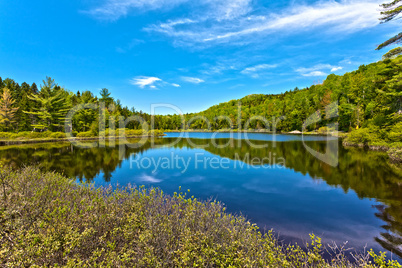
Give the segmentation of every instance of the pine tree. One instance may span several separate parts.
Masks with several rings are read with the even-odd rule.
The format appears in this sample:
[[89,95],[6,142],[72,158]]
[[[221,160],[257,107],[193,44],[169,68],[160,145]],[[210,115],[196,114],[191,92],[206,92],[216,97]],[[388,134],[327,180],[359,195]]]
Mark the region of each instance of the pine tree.
[[109,96],[111,95],[111,94],[108,89],[104,88],[102,90],[101,88],[100,94],[101,96],[100,101],[105,103],[105,107],[109,107],[109,105],[113,103],[113,98]]
[[0,101],[0,124],[4,125],[6,131],[10,129],[9,128],[14,122],[15,124],[15,113],[17,112],[18,108],[13,107],[15,100],[13,100],[9,89],[4,87],[3,91],[2,98]]
[[53,131],[61,130],[62,125],[63,126],[65,118],[64,117],[69,109],[69,105],[67,101],[67,95],[68,93],[61,88],[49,77],[47,77],[46,81],[43,81],[44,85],[42,86],[39,94],[33,94],[28,98],[30,99],[38,104],[38,107],[33,108],[34,111],[24,111],[28,114],[35,115],[38,119],[38,123],[31,125],[35,128],[43,130],[45,129]]
[[30,130],[31,119],[30,119],[29,115],[24,112],[24,111],[29,110],[29,101],[28,97],[31,93],[31,90],[30,85],[25,82],[21,84],[20,89],[20,95],[18,99],[14,99],[18,102],[20,108],[17,112],[16,114],[17,126],[17,130],[20,131],[26,131]]

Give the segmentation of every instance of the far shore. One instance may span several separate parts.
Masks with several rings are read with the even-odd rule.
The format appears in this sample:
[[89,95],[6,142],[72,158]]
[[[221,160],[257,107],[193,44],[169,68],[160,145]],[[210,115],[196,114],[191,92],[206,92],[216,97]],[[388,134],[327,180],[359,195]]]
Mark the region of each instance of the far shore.
[[288,132],[284,132],[278,131],[276,132],[264,130],[244,130],[230,129],[212,130],[202,129],[204,130],[191,129],[188,129],[184,130],[164,130],[165,133],[179,133],[183,132],[196,133],[200,133],[204,132],[209,133],[215,132],[224,133],[231,133],[229,132],[238,133],[250,133],[271,134],[292,135],[310,135],[329,136],[336,136],[335,134],[330,132],[330,133],[308,132],[294,131]]

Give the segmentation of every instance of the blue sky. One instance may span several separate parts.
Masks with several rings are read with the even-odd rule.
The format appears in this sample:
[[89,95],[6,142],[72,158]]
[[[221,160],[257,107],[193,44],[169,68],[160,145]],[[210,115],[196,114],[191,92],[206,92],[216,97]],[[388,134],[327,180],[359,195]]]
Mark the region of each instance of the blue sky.
[[[375,46],[397,33],[396,23],[378,24],[380,1],[326,1],[201,0],[51,0],[31,1],[0,1],[0,77],[5,78],[10,77],[20,83],[24,82],[40,84],[46,76],[51,76],[60,85],[73,92],[89,90],[97,95],[102,87],[107,87],[124,105],[148,112],[152,103],[168,103],[178,106],[184,113],[201,111],[215,104],[255,93],[279,93],[297,87],[301,88],[321,81],[330,73],[341,74],[354,70],[360,65],[380,60],[385,51],[375,51]],[[158,113],[166,113],[171,111],[159,110]]]

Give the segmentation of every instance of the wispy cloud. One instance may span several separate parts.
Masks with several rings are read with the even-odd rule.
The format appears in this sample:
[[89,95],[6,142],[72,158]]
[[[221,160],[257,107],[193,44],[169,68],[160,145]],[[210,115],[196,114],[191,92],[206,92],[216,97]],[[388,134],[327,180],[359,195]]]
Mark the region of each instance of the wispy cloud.
[[[108,20],[116,20],[131,13],[137,14],[152,10],[160,10],[165,11],[183,5],[190,10],[187,17],[173,17],[166,21],[152,24],[143,28],[147,31],[159,33],[172,38],[174,44],[192,46],[207,46],[219,43],[240,44],[260,41],[260,37],[269,38],[269,35],[292,35],[319,29],[321,33],[336,33],[342,35],[373,27],[378,24],[378,5],[384,0],[342,0],[338,1],[328,0],[318,1],[313,4],[298,4],[292,5],[277,14],[257,5],[257,1],[247,0],[201,0],[197,1],[183,0],[103,0],[100,5],[85,12],[97,18]],[[125,48],[118,48],[120,52]]]
[[144,40],[136,39],[132,39],[128,44],[122,47],[121,46],[117,47],[116,48],[116,52],[121,53],[125,53],[131,50],[135,47],[145,42]]
[[134,11],[141,12],[152,10],[163,9],[169,9],[186,2],[189,0],[102,0],[100,6],[91,9],[84,12],[93,16],[99,19],[106,20],[116,20],[121,17],[126,16],[130,12]]
[[275,68],[278,66],[275,64],[258,64],[260,65],[251,66],[253,67],[248,67],[242,70],[241,73],[243,74],[250,75],[254,78],[258,78],[260,74],[259,72],[269,69]]
[[174,83],[170,84],[174,87],[182,87],[178,84]]
[[232,70],[236,70],[238,67],[234,65],[237,65],[237,63],[231,62],[218,62],[216,65],[212,65],[204,64],[204,69],[200,72],[206,75],[214,75],[221,74],[225,71]]
[[130,80],[131,85],[135,85],[143,89],[146,88],[153,89],[157,89],[155,83],[159,81],[163,81],[160,78],[156,77],[139,76]]
[[334,72],[343,69],[343,67],[339,66],[333,66],[329,64],[318,64],[314,66],[306,68],[304,67],[296,69],[296,71],[300,73],[301,75],[306,77],[319,76],[326,76],[329,74],[323,71],[327,71]]
[[[168,10],[186,3],[192,6],[196,10],[209,11],[204,13],[204,16],[220,21],[234,18],[243,15],[251,10],[250,4],[252,0],[201,0],[197,1],[185,0],[103,0],[100,5],[84,12],[93,16],[99,19],[108,20],[116,20],[127,15],[131,12],[141,12],[153,10]],[[174,26],[179,24],[168,24],[163,25],[166,26]]]
[[[146,31],[158,32],[163,34],[172,38],[176,44],[187,45],[205,45],[213,43],[233,43],[233,41],[250,42],[256,39],[257,36],[272,34],[298,34],[302,32],[318,29],[324,33],[328,32],[342,34],[350,33],[372,27],[378,24],[378,4],[382,1],[376,0],[363,1],[359,0],[344,0],[340,1],[321,1],[312,5],[297,5],[287,8],[281,13],[272,13],[264,11],[252,10],[250,1],[240,1],[242,4],[235,5],[237,12],[235,16],[231,17],[228,15],[224,21],[217,16],[212,16],[206,15],[202,16],[198,15],[196,19],[180,19],[176,21],[151,25],[145,28]],[[239,10],[241,5],[246,6],[241,13]],[[247,40],[247,36],[253,37]],[[228,10],[227,14],[231,14]]]
[[196,77],[182,77],[181,79],[186,82],[195,84],[199,84],[205,82],[204,80]]

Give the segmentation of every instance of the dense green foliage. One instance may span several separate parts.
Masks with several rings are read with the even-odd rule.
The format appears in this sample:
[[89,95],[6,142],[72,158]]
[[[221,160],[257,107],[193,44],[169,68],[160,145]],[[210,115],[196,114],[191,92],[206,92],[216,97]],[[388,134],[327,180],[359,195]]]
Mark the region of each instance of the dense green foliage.
[[306,251],[296,245],[281,246],[270,233],[262,235],[256,226],[249,223],[243,218],[226,213],[221,204],[216,202],[201,202],[193,198],[186,198],[185,194],[175,194],[171,197],[164,195],[162,191],[155,189],[146,190],[129,188],[124,190],[98,189],[88,186],[78,186],[66,178],[55,173],[43,173],[38,169],[29,167],[16,172],[4,167],[0,172],[0,206],[0,262],[1,266],[92,267],[97,266],[120,267],[288,267],[375,267],[401,267],[396,261],[385,261],[385,256],[369,252],[376,264],[369,264],[366,256],[356,256],[356,263],[350,263],[341,252],[329,263],[320,256],[323,250],[320,238],[311,235],[312,242],[307,245]]

